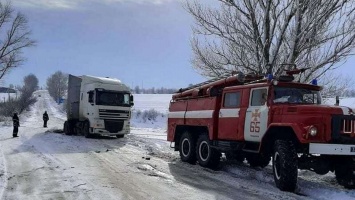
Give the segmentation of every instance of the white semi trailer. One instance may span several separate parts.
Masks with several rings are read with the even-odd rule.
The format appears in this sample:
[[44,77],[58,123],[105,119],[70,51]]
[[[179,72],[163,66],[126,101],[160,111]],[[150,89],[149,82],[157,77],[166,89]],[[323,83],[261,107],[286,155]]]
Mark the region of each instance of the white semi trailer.
[[130,133],[130,127],[131,107],[134,105],[133,100],[133,96],[130,92],[130,88],[117,79],[89,76],[88,75],[78,76],[69,75],[67,105],[67,121],[64,122],[64,133],[68,135],[75,134],[81,134],[88,138],[95,134],[100,135],[104,135],[115,136],[121,139],[126,134]]

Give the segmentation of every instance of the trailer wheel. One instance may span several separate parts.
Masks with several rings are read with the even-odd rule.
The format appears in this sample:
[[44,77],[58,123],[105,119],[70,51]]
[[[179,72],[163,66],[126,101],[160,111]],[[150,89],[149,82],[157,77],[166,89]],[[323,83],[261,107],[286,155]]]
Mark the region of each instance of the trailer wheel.
[[195,164],[196,160],[196,156],[195,151],[196,147],[195,145],[195,141],[191,135],[188,132],[184,132],[180,139],[179,146],[180,157],[183,162],[187,162],[193,164]]
[[280,140],[276,140],[274,144],[274,152],[272,162],[273,160],[273,170],[274,180],[278,188],[283,191],[288,191],[293,192],[296,188],[297,183],[298,171],[297,153],[295,147],[293,143],[289,141]]
[[204,133],[204,135],[200,135],[197,141],[197,147],[196,151],[197,159],[199,163],[201,166],[210,168],[214,169],[219,165],[220,161],[221,153],[217,150],[211,147],[210,145],[210,141],[207,134],[206,136]]
[[246,157],[246,159],[247,161],[251,167],[259,167],[263,168],[267,166],[270,162],[271,157],[269,156],[268,156],[261,154],[251,154]]
[[344,187],[348,189],[355,189],[355,176],[353,172],[352,164],[352,160],[350,159],[348,159],[343,162],[337,163],[339,164],[335,167],[335,171],[336,179],[339,185],[341,185]]
[[89,122],[87,121],[85,121],[83,126],[83,130],[85,138],[90,138],[91,136],[90,132],[89,131],[90,126],[89,128]]
[[65,135],[72,135],[72,133],[70,127],[70,123],[67,121],[65,121],[64,124],[63,131]]

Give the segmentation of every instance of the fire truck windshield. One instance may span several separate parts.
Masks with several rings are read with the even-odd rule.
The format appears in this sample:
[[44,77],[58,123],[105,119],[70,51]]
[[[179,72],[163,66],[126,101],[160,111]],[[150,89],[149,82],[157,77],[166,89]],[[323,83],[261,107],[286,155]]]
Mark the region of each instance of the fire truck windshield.
[[109,91],[97,91],[96,100],[96,105],[116,106],[121,106],[130,107],[130,95],[127,93],[121,93]]
[[275,86],[274,89],[274,97],[273,102],[276,104],[281,103],[302,104],[321,104],[321,98],[320,93],[319,91],[302,88],[281,87]]

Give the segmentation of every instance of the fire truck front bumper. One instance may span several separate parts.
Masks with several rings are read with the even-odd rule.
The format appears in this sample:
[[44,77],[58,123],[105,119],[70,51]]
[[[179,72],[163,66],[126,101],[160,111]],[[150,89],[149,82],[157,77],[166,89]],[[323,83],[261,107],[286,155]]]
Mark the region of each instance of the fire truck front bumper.
[[351,145],[347,144],[324,144],[314,143],[310,143],[309,146],[309,153],[312,154],[331,155],[348,155],[355,156],[355,144]]

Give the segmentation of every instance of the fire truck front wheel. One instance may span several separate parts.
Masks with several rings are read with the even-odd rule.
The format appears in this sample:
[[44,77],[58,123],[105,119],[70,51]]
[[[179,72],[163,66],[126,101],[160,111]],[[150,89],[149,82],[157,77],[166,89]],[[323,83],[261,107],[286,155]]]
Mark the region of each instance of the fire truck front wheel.
[[210,143],[210,141],[207,135],[203,134],[205,135],[200,135],[197,141],[197,146],[196,151],[197,159],[200,165],[204,167],[212,168],[213,169],[217,167],[219,165],[221,154],[219,151],[213,148],[211,148]]
[[294,145],[292,142],[283,140],[276,140],[274,144],[273,163],[273,170],[274,178],[276,185],[280,190],[293,192],[296,189],[298,172],[297,153]]
[[195,149],[196,149],[195,142],[194,138],[188,132],[184,132],[180,139],[179,146],[180,157],[183,162],[187,162],[193,164],[197,163],[196,162],[196,160]]
[[335,168],[335,173],[337,182],[344,187],[348,189],[355,189],[355,179],[354,170],[352,166],[353,164],[352,158],[345,158],[342,160],[340,160],[338,164]]

